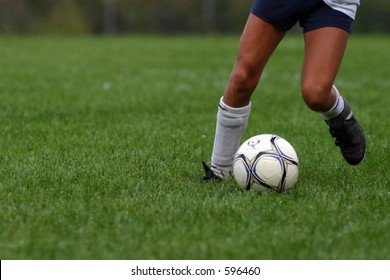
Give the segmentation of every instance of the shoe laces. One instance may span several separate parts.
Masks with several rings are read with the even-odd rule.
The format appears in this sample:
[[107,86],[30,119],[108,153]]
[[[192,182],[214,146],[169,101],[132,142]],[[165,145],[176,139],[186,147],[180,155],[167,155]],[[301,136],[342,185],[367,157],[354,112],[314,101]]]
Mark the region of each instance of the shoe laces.
[[335,139],[335,144],[336,146],[340,146],[344,144],[346,139],[345,133],[341,132],[343,131],[338,129],[332,128],[329,129],[329,130],[331,134],[336,140]]
[[335,141],[335,145],[338,146],[342,147],[349,144],[353,144],[353,138],[348,132],[348,126],[344,126],[343,128],[339,128],[331,127],[329,129],[331,135],[336,139]]

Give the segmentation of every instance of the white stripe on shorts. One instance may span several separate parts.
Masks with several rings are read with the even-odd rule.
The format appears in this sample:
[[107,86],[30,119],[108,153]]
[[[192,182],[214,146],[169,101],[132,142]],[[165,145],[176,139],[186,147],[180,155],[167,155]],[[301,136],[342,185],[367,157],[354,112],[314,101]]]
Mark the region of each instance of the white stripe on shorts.
[[360,4],[360,0],[323,0],[325,3],[333,9],[340,11],[347,15],[353,19],[355,19],[357,8]]

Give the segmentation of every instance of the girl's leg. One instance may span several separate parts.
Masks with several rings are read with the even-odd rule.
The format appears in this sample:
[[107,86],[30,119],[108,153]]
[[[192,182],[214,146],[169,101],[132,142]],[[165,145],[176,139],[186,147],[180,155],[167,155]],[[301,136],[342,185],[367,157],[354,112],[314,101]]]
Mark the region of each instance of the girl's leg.
[[341,64],[349,37],[349,33],[341,29],[332,27],[328,27],[318,29],[305,33],[304,37],[305,41],[305,52],[302,70],[302,93],[304,100],[308,107],[315,111],[325,112],[331,109],[336,101],[336,93],[333,89],[333,85],[338,71]]
[[348,32],[342,29],[333,27],[325,27],[305,33],[305,53],[302,71],[302,95],[308,107],[315,111],[321,112],[324,119],[329,126],[331,135],[336,138],[336,143],[340,148],[343,155],[347,162],[352,165],[356,165],[362,161],[364,157],[366,144],[364,135],[362,129],[353,115],[348,103],[339,93],[335,86],[333,85],[344,54],[349,36]]
[[259,81],[261,75],[268,60],[277,46],[285,35],[286,31],[279,30],[255,15],[251,14],[250,15],[241,37],[238,52],[238,57],[225,90],[223,101],[228,105],[236,108],[243,107],[249,104],[251,95],[255,89]]
[[203,180],[208,180],[216,178],[224,179],[230,176],[232,169],[234,155],[239,145],[241,137],[245,130],[251,107],[250,102],[250,98],[258,83],[263,70],[269,58],[285,34],[285,32],[274,28],[273,26],[254,15],[250,14],[240,41],[237,60],[230,77],[224,95],[219,104],[218,109],[216,129],[210,169],[204,164],[206,175]]

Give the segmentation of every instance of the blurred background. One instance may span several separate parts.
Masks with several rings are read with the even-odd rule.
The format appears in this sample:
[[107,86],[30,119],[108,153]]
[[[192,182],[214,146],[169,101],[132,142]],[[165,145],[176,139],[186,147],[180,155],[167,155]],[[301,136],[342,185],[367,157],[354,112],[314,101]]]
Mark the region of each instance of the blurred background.
[[[123,34],[146,33],[178,34],[183,33],[240,33],[249,11],[252,0],[0,0],[0,34],[67,34],[71,35],[86,34]],[[354,32],[363,33],[390,33],[390,0],[361,0],[362,4],[358,12],[358,18],[354,26]]]

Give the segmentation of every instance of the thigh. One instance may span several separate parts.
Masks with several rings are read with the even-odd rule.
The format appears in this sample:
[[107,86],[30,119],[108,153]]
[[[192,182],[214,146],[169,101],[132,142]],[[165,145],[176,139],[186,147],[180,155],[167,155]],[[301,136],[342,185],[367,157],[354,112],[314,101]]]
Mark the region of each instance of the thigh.
[[249,65],[254,68],[262,70],[273,52],[284,36],[287,31],[282,31],[277,29],[272,25],[266,22],[260,18],[252,14],[250,14],[242,35],[240,41],[238,52],[238,63],[244,63]]
[[348,32],[342,29],[334,27],[325,27],[304,33],[305,45],[305,51],[302,72],[302,85],[316,85],[320,87],[324,87],[329,88],[330,91],[335,79],[343,58],[349,36]]
[[[237,94],[233,89],[232,84],[235,77],[243,77],[246,83],[254,85],[248,87],[252,88],[256,85],[267,62],[273,52],[286,33],[286,31],[282,31],[277,29],[272,25],[253,14],[250,14],[240,40],[238,52],[238,57],[232,73],[232,75],[224,95],[224,101],[233,105],[238,105]],[[245,100],[249,100],[250,96],[245,96],[243,103],[248,102]]]

